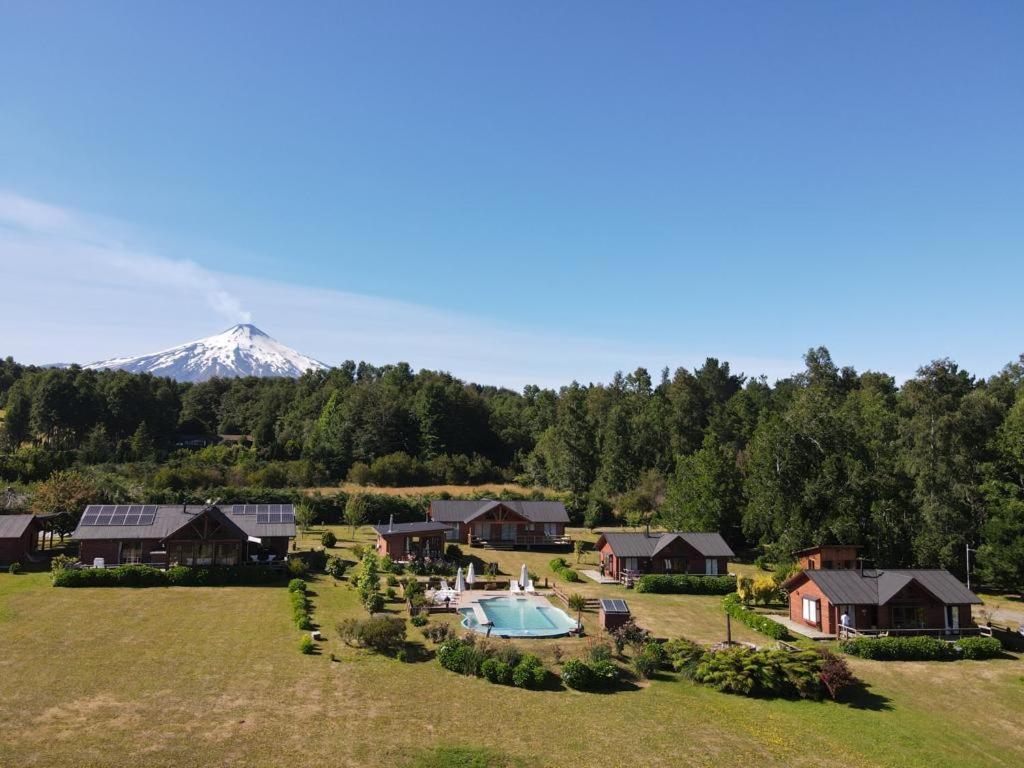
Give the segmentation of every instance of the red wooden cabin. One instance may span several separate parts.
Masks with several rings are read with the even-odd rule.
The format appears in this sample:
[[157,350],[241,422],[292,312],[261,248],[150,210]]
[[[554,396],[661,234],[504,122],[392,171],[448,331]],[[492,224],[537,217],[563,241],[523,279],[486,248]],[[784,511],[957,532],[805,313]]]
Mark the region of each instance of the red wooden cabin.
[[435,500],[430,503],[429,516],[432,522],[446,525],[446,541],[498,549],[549,547],[566,547],[572,543],[564,534],[569,518],[563,503],[550,501],[511,501],[483,499],[479,500]]
[[441,523],[419,522],[396,524],[392,523],[372,527],[377,534],[377,542],[376,547],[378,554],[389,557],[393,560],[400,561],[440,557],[444,554],[445,544],[445,536],[448,526]]
[[37,548],[39,533],[43,527],[41,520],[37,516],[30,514],[13,514],[11,515],[0,515],[0,565],[9,565],[16,562],[22,564],[30,561]]
[[697,533],[675,532],[658,533],[640,532],[603,532],[594,547],[599,551],[602,572],[611,578],[636,577],[647,573],[674,574],[724,575],[728,573],[728,560],[735,555],[719,533]]

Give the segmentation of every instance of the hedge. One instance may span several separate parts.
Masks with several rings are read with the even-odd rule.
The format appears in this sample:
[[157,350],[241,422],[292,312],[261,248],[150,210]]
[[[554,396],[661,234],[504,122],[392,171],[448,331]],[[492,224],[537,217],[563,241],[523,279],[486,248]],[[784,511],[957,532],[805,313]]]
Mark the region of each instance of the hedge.
[[636,592],[678,594],[726,595],[736,591],[736,578],[732,576],[713,576],[674,574],[647,574],[638,579],[635,586]]
[[961,659],[985,659],[997,656],[1003,651],[1000,641],[995,638],[977,637],[963,638],[953,643],[931,636],[892,636],[888,637],[860,637],[842,641],[839,646],[843,652],[867,659],[885,661],[951,661]]
[[723,608],[731,617],[740,621],[751,628],[777,640],[784,640],[790,637],[789,633],[784,626],[765,616],[752,611],[742,604],[738,595],[733,592],[722,599]]
[[549,566],[553,572],[562,578],[565,582],[577,582],[581,581],[579,574],[569,566],[568,562],[562,557],[556,557],[549,562]]
[[67,568],[54,572],[52,576],[54,586],[63,587],[155,587],[178,586],[220,586],[282,584],[285,578],[281,573],[261,568],[245,566],[209,568],[195,568],[176,566],[166,570],[161,570],[145,565],[125,565],[112,568]]

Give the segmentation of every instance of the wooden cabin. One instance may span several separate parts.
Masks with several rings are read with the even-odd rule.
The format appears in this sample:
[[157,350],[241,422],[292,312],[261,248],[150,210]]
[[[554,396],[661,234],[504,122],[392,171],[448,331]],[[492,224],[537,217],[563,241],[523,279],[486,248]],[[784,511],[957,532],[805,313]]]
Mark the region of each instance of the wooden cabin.
[[43,527],[41,520],[33,514],[11,514],[9,515],[0,515],[0,565],[7,566],[16,562],[22,564],[31,561],[33,554],[37,549],[39,534]]
[[478,500],[435,500],[430,502],[429,515],[431,522],[442,523],[446,526],[446,541],[466,543],[470,545],[496,549],[565,548],[572,542],[564,533],[570,519],[563,503],[551,501],[511,501],[482,499]]
[[379,554],[397,561],[407,561],[428,558],[438,558],[443,556],[446,544],[445,537],[448,528],[447,524],[428,522],[399,523],[390,523],[372,527],[377,534],[376,550]]
[[879,570],[841,569],[806,569],[788,579],[782,586],[789,592],[790,619],[831,635],[839,633],[843,615],[847,616],[846,626],[852,633],[877,634],[884,632],[899,634],[957,634],[973,626],[971,606],[983,602],[948,571],[939,569],[899,569]]
[[861,545],[820,545],[795,551],[791,554],[798,562],[801,569],[827,569],[850,569],[859,568],[859,562]]
[[72,536],[80,545],[80,560],[87,565],[151,564],[158,567],[175,566],[230,566],[284,561],[290,541],[296,534],[293,506],[284,504],[265,505],[92,505],[86,508]]
[[724,575],[728,573],[728,560],[735,555],[719,533],[697,533],[675,532],[658,533],[642,532],[608,532],[601,534],[594,547],[599,553],[602,574],[616,579],[635,578],[648,573],[675,574]]

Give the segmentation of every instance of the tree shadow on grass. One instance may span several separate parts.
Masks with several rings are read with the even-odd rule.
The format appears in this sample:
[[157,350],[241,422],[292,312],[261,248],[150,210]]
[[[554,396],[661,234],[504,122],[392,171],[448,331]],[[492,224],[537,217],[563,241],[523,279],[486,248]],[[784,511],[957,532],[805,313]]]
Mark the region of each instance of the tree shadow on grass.
[[408,663],[420,663],[432,661],[436,656],[436,652],[422,643],[414,641],[407,641],[404,648],[405,654],[405,661]]
[[836,702],[846,704],[849,708],[873,711],[892,711],[891,699],[881,694],[875,693],[870,690],[870,686],[861,680],[840,692]]

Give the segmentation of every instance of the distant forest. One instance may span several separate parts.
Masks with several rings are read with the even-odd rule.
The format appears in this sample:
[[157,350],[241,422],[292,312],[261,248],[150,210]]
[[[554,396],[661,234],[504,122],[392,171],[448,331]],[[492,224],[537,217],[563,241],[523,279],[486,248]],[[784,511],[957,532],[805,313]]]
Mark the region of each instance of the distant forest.
[[[710,358],[699,369],[664,370],[656,382],[645,369],[615,375],[608,384],[512,390],[465,383],[445,373],[351,363],[296,379],[217,379],[196,385],[117,371],[38,368],[0,361],[0,480],[28,496],[53,473],[70,471],[99,484],[104,498],[143,500],[148,492],[175,494],[211,488],[298,488],[352,482],[382,486],[512,480],[561,492],[577,520],[590,526],[616,521],[636,525],[651,521],[675,529],[720,531],[737,547],[758,551],[771,561],[812,543],[862,543],[870,565],[945,567],[964,574],[966,546],[976,549],[977,573],[992,585],[1020,589],[1024,581],[1024,357],[988,379],[977,379],[948,359],[931,362],[900,387],[890,375],[837,367],[825,347],[808,351],[803,372],[774,384],[732,373],[729,365]],[[252,448],[220,445],[195,451],[176,447],[187,436],[250,435]]]

